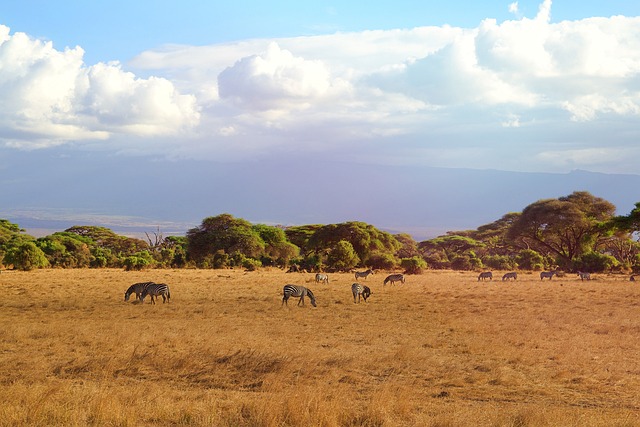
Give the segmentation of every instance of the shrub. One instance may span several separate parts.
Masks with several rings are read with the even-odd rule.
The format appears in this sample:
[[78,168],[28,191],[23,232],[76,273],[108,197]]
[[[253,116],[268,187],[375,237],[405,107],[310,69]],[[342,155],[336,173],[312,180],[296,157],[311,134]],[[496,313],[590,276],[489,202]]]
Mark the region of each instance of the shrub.
[[406,274],[420,274],[428,267],[426,261],[420,257],[416,256],[409,258],[403,258],[401,261],[401,265],[404,270]]
[[531,270],[543,270],[545,267],[544,257],[536,251],[530,249],[526,249],[521,251],[516,257],[516,261],[520,269]]
[[609,271],[620,264],[613,256],[594,252],[587,252],[573,262],[573,266],[574,270],[578,270],[592,272],[600,272]]
[[509,256],[503,255],[489,255],[482,258],[483,264],[489,268],[499,270],[511,270],[516,268],[518,264],[516,263],[515,259]]

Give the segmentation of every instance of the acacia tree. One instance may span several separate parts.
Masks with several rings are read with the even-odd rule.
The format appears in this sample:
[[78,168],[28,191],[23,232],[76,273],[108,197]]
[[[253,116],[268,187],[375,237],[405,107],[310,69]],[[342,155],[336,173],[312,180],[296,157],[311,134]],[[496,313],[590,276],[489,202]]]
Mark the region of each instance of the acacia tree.
[[547,199],[538,201],[526,207],[509,229],[508,238],[514,241],[519,241],[525,246],[521,249],[535,249],[544,255],[554,257],[561,266],[570,266],[572,261],[584,254],[592,251],[607,234],[602,225],[611,219],[615,210],[615,206],[606,200],[594,196],[587,192],[575,192],[568,196],[555,199]]

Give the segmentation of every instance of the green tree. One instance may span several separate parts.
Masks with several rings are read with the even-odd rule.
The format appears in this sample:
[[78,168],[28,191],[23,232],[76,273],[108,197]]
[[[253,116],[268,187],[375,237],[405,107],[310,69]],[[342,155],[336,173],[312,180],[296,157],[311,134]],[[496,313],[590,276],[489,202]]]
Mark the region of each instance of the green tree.
[[36,246],[35,242],[31,241],[28,241],[12,247],[5,253],[4,260],[4,265],[12,265],[14,269],[18,269],[28,271],[37,268],[41,268],[49,266],[49,263],[43,251]]
[[528,247],[536,250],[545,255],[554,256],[560,265],[565,267],[570,266],[572,260],[587,252],[591,252],[606,234],[602,225],[611,219],[615,210],[615,206],[603,199],[593,196],[586,192],[575,192],[568,196],[555,199],[540,200],[526,207],[519,218],[515,221],[509,230],[508,237],[513,240],[521,239]]
[[328,267],[334,270],[341,271],[346,271],[356,266],[360,261],[360,260],[351,243],[347,241],[343,240],[336,243],[335,247],[330,252],[328,256]]
[[414,256],[410,258],[403,258],[401,261],[401,265],[404,270],[406,274],[420,274],[428,267],[425,260],[419,256]]

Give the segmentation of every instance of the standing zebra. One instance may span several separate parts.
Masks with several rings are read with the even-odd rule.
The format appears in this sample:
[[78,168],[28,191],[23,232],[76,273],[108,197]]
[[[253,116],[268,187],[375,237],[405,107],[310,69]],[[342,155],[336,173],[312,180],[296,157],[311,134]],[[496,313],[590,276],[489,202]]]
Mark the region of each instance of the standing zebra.
[[140,299],[143,303],[145,297],[150,294],[151,298],[151,303],[153,304],[157,303],[155,301],[158,296],[162,296],[163,300],[163,303],[170,301],[170,293],[168,285],[164,284],[150,283],[143,291]]
[[394,283],[398,281],[404,284],[405,282],[405,278],[403,274],[393,274],[386,277],[383,283],[383,286],[390,282],[391,285],[396,284]]
[[365,279],[365,281],[368,276],[369,275],[374,274],[373,270],[369,269],[365,270],[367,271],[361,272],[355,272],[355,278],[356,280],[361,277]]
[[508,272],[503,275],[502,280],[503,281],[510,279],[516,280],[517,278],[517,273],[515,272]]
[[368,298],[369,298],[371,294],[371,290],[368,286],[364,286],[358,283],[353,283],[351,288],[354,299],[354,303],[356,303],[356,296],[358,297],[358,301],[357,301],[359,304],[361,296],[363,298],[366,303],[367,299]]
[[544,271],[540,273],[540,277],[542,281],[545,278],[549,278],[547,279],[551,280],[553,276],[557,274],[557,271],[547,271],[549,272]]
[[305,287],[288,284],[283,287],[283,297],[281,307],[284,303],[288,306],[288,299],[293,296],[294,297],[299,297],[298,305],[302,304],[304,307],[304,297],[308,296],[312,305],[312,306],[316,307],[316,300],[314,295],[312,291]]
[[125,291],[124,300],[125,301],[129,301],[130,295],[133,293],[137,294],[136,295],[136,300],[141,299],[140,297],[143,292],[146,288],[148,286],[154,283],[155,282],[139,282],[141,283],[136,283],[132,285]]
[[317,273],[315,276],[315,281],[316,283],[320,283],[320,282],[328,284],[329,282],[329,280],[328,275],[324,274]]
[[492,272],[481,272],[478,277],[478,281],[488,279],[492,280]]
[[577,274],[580,278],[582,281],[587,280],[591,280],[591,277],[589,272],[584,272],[578,271]]

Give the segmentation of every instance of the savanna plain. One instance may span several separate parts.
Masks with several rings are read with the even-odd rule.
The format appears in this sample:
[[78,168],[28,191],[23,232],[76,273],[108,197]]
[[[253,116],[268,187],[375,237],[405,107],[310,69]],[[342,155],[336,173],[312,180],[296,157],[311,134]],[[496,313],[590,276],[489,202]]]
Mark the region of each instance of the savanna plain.
[[[537,273],[520,272],[516,282],[502,282],[495,271],[493,281],[478,282],[476,272],[431,271],[408,276],[405,284],[383,286],[383,272],[360,280],[374,292],[368,302],[354,303],[351,293],[352,274],[330,274],[330,284],[315,284],[313,274],[266,270],[247,272],[236,270],[150,270],[146,271],[45,269],[31,272],[1,271],[0,277],[0,426],[575,426],[640,426],[640,287],[623,275],[597,275],[585,282],[572,275],[541,281]],[[171,303],[124,302],[124,290],[142,280],[169,284]],[[281,307],[282,287],[289,282],[310,287],[317,297],[317,307],[296,305],[296,297]]]

